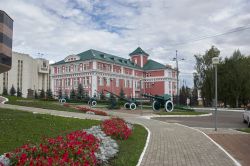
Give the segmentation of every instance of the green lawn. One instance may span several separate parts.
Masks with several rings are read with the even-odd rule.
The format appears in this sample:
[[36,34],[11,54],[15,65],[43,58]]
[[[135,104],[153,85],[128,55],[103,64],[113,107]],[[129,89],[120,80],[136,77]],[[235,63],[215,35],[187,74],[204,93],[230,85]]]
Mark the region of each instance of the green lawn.
[[[89,120],[84,120],[72,118],[67,118],[48,115],[40,114],[35,114],[16,110],[4,109],[0,109],[0,123],[1,127],[0,132],[0,154],[14,150],[15,148],[27,143],[39,143],[43,137],[53,137],[73,131],[85,128],[89,128],[94,125],[98,125],[101,121]],[[143,150],[145,143],[146,143],[147,133],[146,129],[139,125],[134,125],[133,134],[126,140],[117,140],[119,146],[119,150],[118,154],[110,163],[111,166],[118,166],[136,165]]]
[[175,109],[171,112],[168,112],[164,111],[154,112],[154,114],[161,115],[199,115],[206,114],[208,113],[202,112],[189,111],[177,110],[179,109]]
[[38,142],[44,137],[52,137],[68,132],[78,130],[84,128],[89,128],[94,125],[101,123],[99,121],[91,120],[83,120],[71,118],[58,117],[49,115],[37,114],[30,113],[16,110],[0,109],[0,154],[13,150],[18,147],[26,143],[32,142],[33,143]]
[[139,125],[134,125],[134,127],[133,134],[126,140],[118,140],[119,149],[118,156],[111,161],[110,164],[112,166],[135,166],[137,163],[145,145],[147,137],[147,130],[143,127]]
[[242,128],[244,129],[239,129],[239,131],[246,132],[246,133],[250,133],[250,128]]
[[[6,97],[10,100],[5,104],[22,105],[20,106],[34,107],[48,109],[58,110],[62,111],[77,112],[82,112],[73,108],[62,106],[59,102],[55,101],[45,101],[37,99],[28,99],[12,96],[8,96]],[[68,103],[71,105],[74,105],[70,103]]]

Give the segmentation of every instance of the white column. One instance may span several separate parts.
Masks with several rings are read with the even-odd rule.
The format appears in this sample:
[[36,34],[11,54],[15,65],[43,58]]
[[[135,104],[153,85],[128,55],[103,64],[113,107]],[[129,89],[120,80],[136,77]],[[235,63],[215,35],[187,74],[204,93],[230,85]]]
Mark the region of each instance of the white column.
[[91,81],[91,86],[92,84],[91,91],[91,96],[93,97],[96,92],[97,88],[97,75],[94,73],[91,78],[92,78]]
[[132,86],[133,90],[132,88],[133,93],[133,97],[135,97],[135,81],[137,80],[132,80]]
[[54,79],[55,78],[51,77],[50,85],[52,93],[55,94],[54,87]]
[[97,68],[97,62],[95,61],[93,61],[93,69],[96,70]]

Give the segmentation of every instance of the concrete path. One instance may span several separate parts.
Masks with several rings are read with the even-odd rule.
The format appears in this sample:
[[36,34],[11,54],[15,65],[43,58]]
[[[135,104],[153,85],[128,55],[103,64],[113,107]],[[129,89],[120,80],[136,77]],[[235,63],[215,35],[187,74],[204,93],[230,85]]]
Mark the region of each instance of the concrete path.
[[[155,120],[142,118],[138,115],[128,114],[124,113],[120,113],[109,111],[110,114],[114,116],[118,116],[123,118],[130,122],[135,123],[141,124],[148,128],[150,132],[150,136],[148,144],[144,155],[139,165],[146,166],[180,166],[185,165],[194,166],[198,166],[202,165],[207,166],[229,166],[237,164],[221,149],[216,145],[205,135],[199,131],[182,125],[171,123],[167,123]],[[91,115],[79,113],[52,110],[19,106],[4,104],[0,104],[0,108],[8,108],[15,109],[32,112],[42,113],[60,116],[73,117],[83,119],[97,119],[99,120],[108,118],[109,117]]]

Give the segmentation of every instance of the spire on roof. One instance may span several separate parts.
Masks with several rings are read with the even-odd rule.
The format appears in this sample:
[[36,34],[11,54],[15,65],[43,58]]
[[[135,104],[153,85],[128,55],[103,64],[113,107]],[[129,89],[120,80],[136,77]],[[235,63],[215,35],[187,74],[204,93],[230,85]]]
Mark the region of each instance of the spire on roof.
[[143,50],[139,47],[131,53],[129,55],[131,56],[140,54],[148,56],[150,55],[148,54]]

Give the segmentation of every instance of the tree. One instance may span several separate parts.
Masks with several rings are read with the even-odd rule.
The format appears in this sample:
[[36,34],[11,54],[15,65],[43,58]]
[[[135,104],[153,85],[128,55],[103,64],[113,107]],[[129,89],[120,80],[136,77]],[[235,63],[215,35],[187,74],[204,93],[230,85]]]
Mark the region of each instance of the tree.
[[35,99],[38,99],[38,94],[36,90],[35,89],[35,94],[34,95]]
[[13,96],[16,94],[16,90],[12,84],[12,86],[10,90],[10,95]]
[[47,89],[46,94],[47,99],[53,99],[53,95],[51,89],[49,89],[51,88]]
[[215,57],[219,57],[220,52],[216,47],[212,46],[209,50],[208,49],[204,55],[194,55],[196,60],[196,64],[195,67],[197,74],[197,79],[196,81],[198,86],[201,90],[202,97],[203,99],[203,103],[206,105],[211,105],[211,103],[214,95],[213,72],[214,74],[213,69],[212,58]]
[[121,98],[125,98],[125,94],[123,88],[122,89],[121,87],[120,92],[119,94]]
[[71,100],[75,100],[76,98],[76,96],[74,88],[72,88],[70,92],[70,98]]
[[84,94],[85,94],[82,84],[80,84],[78,85],[77,94],[77,99],[81,100],[82,99],[84,98]]
[[62,89],[60,88],[58,92],[58,98],[61,99],[62,99],[63,95],[62,94]]
[[104,94],[103,89],[100,94],[100,98],[101,100],[105,100],[106,98]]
[[2,95],[8,95],[8,91],[6,87],[3,87],[3,91]]
[[17,97],[22,97],[22,93],[19,87],[17,89]]
[[40,93],[39,99],[40,97],[40,99],[44,99],[45,97],[45,92],[43,88]]

